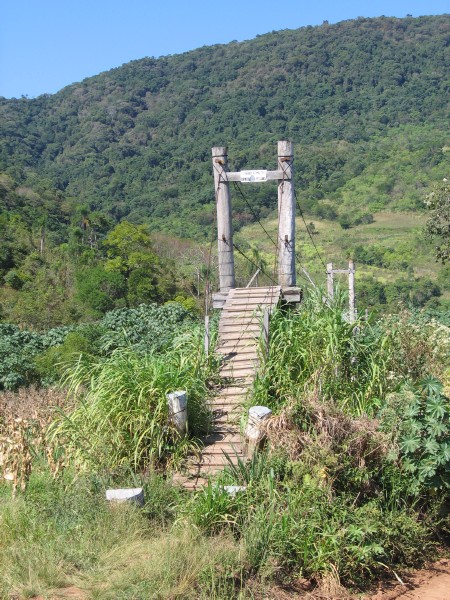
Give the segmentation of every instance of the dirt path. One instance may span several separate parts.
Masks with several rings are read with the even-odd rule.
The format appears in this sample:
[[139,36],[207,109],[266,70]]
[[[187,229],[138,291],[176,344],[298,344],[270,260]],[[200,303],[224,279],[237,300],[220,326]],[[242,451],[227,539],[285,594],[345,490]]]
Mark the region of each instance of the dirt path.
[[[379,591],[373,594],[364,596],[363,600],[450,600],[450,559],[443,559],[426,568],[415,572],[408,576],[403,578],[404,585],[383,583],[380,587]],[[267,600],[289,600],[293,599],[316,600],[355,600],[362,597],[349,594],[342,588],[334,594],[318,589],[309,592],[310,585],[305,580],[304,585],[300,584],[294,589],[288,590],[275,587],[261,596],[256,593],[255,597]],[[43,600],[47,599],[56,600],[86,600],[89,596],[86,592],[77,587],[73,586],[56,590],[45,596],[35,596],[32,600]]]
[[398,584],[389,588],[385,587],[373,595],[366,597],[366,600],[450,600],[450,559],[443,559],[433,564],[429,568],[418,571],[409,576],[404,578],[405,585]]

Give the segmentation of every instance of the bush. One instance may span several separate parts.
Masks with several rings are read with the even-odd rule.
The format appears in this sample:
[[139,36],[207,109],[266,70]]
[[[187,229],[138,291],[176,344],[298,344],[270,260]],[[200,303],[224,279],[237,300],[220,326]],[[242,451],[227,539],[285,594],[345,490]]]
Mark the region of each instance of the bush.
[[42,332],[22,330],[16,325],[0,324],[0,389],[16,390],[20,387],[35,384],[47,385],[57,382],[63,370],[83,353],[99,357],[109,353],[114,349],[133,347],[136,352],[146,353],[151,350],[162,350],[169,347],[175,338],[188,329],[195,323],[192,313],[176,301],[163,306],[151,305],[142,305],[133,309],[117,309],[108,313],[98,322],[55,328]]

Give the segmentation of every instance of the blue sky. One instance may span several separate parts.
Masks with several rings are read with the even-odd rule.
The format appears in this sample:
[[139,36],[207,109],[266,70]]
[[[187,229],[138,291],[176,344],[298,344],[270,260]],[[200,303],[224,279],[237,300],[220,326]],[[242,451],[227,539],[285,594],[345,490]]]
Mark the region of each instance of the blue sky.
[[403,17],[409,14],[416,16],[450,12],[450,0],[417,1],[389,0],[374,0],[366,3],[354,0],[317,0],[312,2],[285,0],[280,2],[263,0],[229,0],[225,2],[209,0],[108,0],[5,0],[0,15],[0,96],[15,97],[26,95],[33,97],[43,93],[54,93],[65,86],[132,60],[148,56],[158,56],[183,52],[205,45],[248,39],[270,31],[319,24],[326,20],[332,23],[361,16],[368,17],[381,15]]

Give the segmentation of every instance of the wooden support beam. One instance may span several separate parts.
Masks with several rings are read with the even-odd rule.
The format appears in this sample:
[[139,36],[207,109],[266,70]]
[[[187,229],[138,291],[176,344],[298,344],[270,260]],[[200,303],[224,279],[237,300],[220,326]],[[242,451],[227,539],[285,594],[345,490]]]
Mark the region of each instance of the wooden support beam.
[[[265,181],[271,181],[283,179],[283,175],[286,179],[286,176],[282,170],[277,170],[273,171],[265,171]],[[227,172],[227,177],[228,181],[233,182],[241,182],[243,178],[242,172]],[[259,183],[263,180],[258,180]]]
[[218,246],[219,278],[220,292],[226,292],[235,287],[234,253],[233,242],[232,221],[231,202],[229,184],[227,177],[228,164],[226,147],[214,147],[212,150],[212,156],[217,208]]
[[333,264],[328,262],[327,267],[327,294],[329,299],[333,299],[334,297],[334,284],[333,275],[335,271],[333,269]]
[[295,261],[295,202],[293,176],[293,143],[288,141],[278,141],[278,170],[281,171],[282,176],[278,181],[278,255],[278,282],[281,287],[294,287],[296,284]]
[[349,319],[350,323],[354,323],[356,319],[355,300],[355,296],[354,279],[355,271],[354,264],[353,260],[349,260],[349,267],[348,271],[349,275]]

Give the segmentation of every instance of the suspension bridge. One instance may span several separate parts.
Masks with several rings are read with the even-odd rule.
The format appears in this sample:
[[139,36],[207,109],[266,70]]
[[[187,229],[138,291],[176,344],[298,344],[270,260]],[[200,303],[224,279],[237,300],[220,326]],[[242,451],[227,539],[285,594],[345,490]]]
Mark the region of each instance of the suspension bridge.
[[[217,217],[219,284],[219,291],[213,295],[213,307],[221,310],[217,347],[216,351],[222,356],[220,375],[225,383],[211,402],[212,424],[210,433],[203,437],[201,451],[189,458],[185,472],[175,475],[175,481],[189,489],[195,489],[207,483],[209,477],[222,470],[229,460],[237,462],[239,458],[245,458],[245,442],[241,427],[244,403],[251,390],[263,354],[268,348],[270,315],[281,301],[288,304],[295,304],[301,301],[301,290],[296,283],[296,265],[299,261],[295,249],[295,208],[299,207],[294,187],[293,174],[293,143],[281,140],[278,144],[277,170],[248,170],[236,172],[228,171],[227,147],[214,147],[212,151]],[[276,239],[270,235],[254,213],[255,218],[275,248],[277,269],[274,278],[265,272],[273,286],[236,288],[234,257],[235,249],[253,264],[251,260],[233,242],[231,197],[230,182],[247,201],[239,184],[270,182],[278,182],[278,231]],[[322,264],[326,268],[303,218],[305,226]],[[300,263],[301,271],[307,275],[305,268]]]

